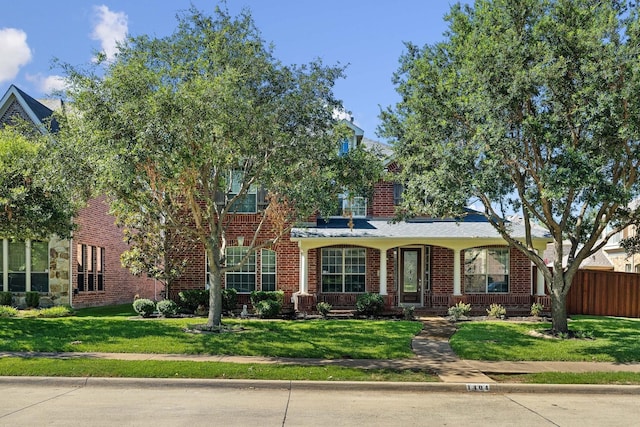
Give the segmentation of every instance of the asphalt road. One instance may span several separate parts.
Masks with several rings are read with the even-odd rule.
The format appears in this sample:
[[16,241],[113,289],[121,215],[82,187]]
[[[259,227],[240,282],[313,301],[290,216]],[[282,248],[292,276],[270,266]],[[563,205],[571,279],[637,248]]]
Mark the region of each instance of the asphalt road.
[[440,391],[436,388],[428,390],[367,387],[321,386],[268,386],[212,382],[150,381],[92,380],[84,384],[80,378],[72,381],[39,379],[0,381],[0,426],[282,426],[464,426],[602,426],[630,426],[639,424],[640,395],[633,394],[450,392]]

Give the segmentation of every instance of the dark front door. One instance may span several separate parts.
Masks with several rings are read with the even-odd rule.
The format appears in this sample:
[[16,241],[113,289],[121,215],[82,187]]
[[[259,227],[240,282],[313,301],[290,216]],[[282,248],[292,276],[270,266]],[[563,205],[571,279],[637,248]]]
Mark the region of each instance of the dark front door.
[[400,251],[400,303],[421,304],[421,250],[418,248],[401,248]]

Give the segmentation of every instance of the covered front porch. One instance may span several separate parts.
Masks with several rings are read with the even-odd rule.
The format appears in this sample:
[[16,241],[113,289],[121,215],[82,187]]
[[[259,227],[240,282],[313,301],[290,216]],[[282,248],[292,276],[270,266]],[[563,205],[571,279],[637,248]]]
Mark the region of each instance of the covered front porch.
[[[293,229],[291,239],[299,246],[299,289],[291,297],[297,312],[314,312],[317,302],[327,302],[337,309],[355,309],[357,297],[364,292],[377,293],[383,296],[387,312],[398,312],[405,306],[414,306],[417,313],[445,315],[447,309],[459,301],[470,303],[475,310],[483,310],[492,303],[500,303],[512,313],[528,312],[533,302],[546,301],[543,274],[537,274],[530,261],[518,251],[510,256],[508,270],[513,272],[510,283],[502,283],[503,288],[496,288],[498,282],[492,282],[484,292],[465,291],[464,251],[471,248],[483,248],[506,247],[506,243],[491,226],[477,214],[472,222],[469,218],[460,222],[439,220],[393,223],[382,220],[355,220],[351,229],[342,221],[332,221],[313,227]],[[366,267],[361,279],[347,278],[349,283],[364,281],[360,287],[331,288],[326,283],[333,272],[326,264],[329,254],[341,250],[353,252],[358,248],[364,248],[360,253],[366,253]],[[535,236],[536,249],[542,252],[548,240],[547,236]],[[354,262],[350,257],[343,268],[354,270]]]

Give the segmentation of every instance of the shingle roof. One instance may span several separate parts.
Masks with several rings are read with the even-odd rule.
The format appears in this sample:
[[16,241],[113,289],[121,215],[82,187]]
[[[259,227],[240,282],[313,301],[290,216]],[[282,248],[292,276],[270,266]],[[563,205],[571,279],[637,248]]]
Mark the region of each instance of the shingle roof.
[[[386,220],[364,219],[353,219],[353,229],[348,226],[348,219],[332,219],[327,222],[319,221],[317,225],[312,227],[302,227],[294,228],[291,232],[291,237],[300,239],[311,238],[405,238],[444,239],[479,238],[494,239],[501,239],[500,235],[492,225],[480,214],[471,214],[458,221],[450,219],[435,219],[404,221],[393,223]],[[515,238],[525,238],[525,227],[520,224],[511,224],[511,235]],[[539,239],[549,239],[548,233],[540,229],[532,229],[533,237]]]
[[[16,85],[11,85],[8,90],[3,99],[7,99],[7,95],[13,93],[21,104],[23,108],[28,109],[34,115],[31,117],[40,122],[35,124],[45,124],[52,115],[54,111],[49,108],[20,89]],[[57,121],[53,120],[51,122],[51,131],[57,132],[59,128]]]

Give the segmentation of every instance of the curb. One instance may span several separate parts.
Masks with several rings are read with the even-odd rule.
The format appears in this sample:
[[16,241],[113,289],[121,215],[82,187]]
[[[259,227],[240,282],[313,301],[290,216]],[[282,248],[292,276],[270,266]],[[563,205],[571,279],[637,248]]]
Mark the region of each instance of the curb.
[[527,394],[536,393],[595,394],[640,395],[640,385],[601,385],[492,383],[488,384],[472,383],[377,382],[302,381],[264,380],[173,379],[137,378],[75,377],[31,377],[19,376],[13,377],[1,376],[0,386],[22,386],[71,387],[75,388],[94,387],[138,388],[222,388],[245,389],[298,390],[311,390],[326,391],[343,390],[366,391],[389,391],[455,393]]

